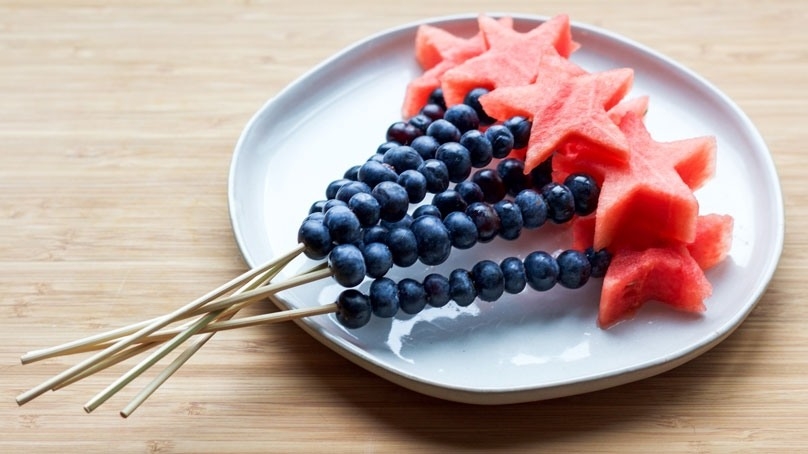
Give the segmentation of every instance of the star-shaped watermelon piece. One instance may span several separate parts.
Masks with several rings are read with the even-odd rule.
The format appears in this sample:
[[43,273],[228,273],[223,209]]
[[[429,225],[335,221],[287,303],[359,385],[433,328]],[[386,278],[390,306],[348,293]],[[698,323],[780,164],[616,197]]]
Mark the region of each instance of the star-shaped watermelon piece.
[[621,68],[602,72],[573,76],[553,70],[558,67],[557,60],[545,54],[539,66],[539,76],[535,83],[523,86],[498,88],[479,98],[484,110],[491,116],[499,120],[505,120],[514,116],[523,116],[533,121],[525,159],[526,173],[535,168],[557,151],[562,151],[565,145],[574,142],[582,142],[598,153],[603,162],[626,163],[629,153],[628,144],[623,134],[606,112],[617,104],[630,89],[633,82],[633,69]]
[[[416,60],[425,71],[409,83],[405,92],[405,98],[402,109],[403,118],[409,118],[417,114],[426,103],[431,93],[437,88],[441,86],[441,78],[447,71],[484,52],[487,48],[487,44],[484,39],[481,31],[468,38],[456,35],[444,29],[430,25],[426,24],[417,27],[415,43],[415,54]],[[509,17],[503,17],[493,21],[507,29],[513,27],[513,20]]]
[[[565,15],[557,15],[528,31],[523,33],[506,26],[487,16],[480,16],[478,21],[482,36],[486,44],[486,51],[449,70],[443,75],[441,84],[446,102],[449,106],[462,103],[467,93],[475,88],[484,88],[491,90],[500,87],[526,85],[535,82],[538,72],[538,63],[547,50],[551,48],[555,55],[566,59],[579,45],[572,40],[569,17]],[[581,73],[586,72],[578,66],[577,72]]]

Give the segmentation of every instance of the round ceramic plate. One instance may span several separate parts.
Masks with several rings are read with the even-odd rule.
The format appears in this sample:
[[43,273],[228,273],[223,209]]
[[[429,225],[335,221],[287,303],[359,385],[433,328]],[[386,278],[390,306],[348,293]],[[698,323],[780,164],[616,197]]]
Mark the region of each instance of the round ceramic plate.
[[[704,315],[685,315],[658,304],[647,304],[634,318],[603,331],[596,324],[600,282],[596,279],[580,290],[555,289],[544,294],[528,290],[493,303],[477,302],[463,309],[452,303],[442,308],[428,308],[417,315],[375,320],[359,330],[344,330],[330,314],[299,321],[307,332],[341,355],[383,377],[415,391],[450,400],[481,404],[525,402],[586,392],[626,383],[666,371],[712,348],[739,326],[760,298],[778,263],[783,241],[783,205],[777,175],[765,143],[743,112],[728,98],[702,78],[664,56],[624,38],[590,26],[573,24],[573,38],[583,46],[571,58],[590,72],[628,66],[635,69],[635,85],[629,96],[651,95],[646,125],[657,142],[709,135],[718,137],[717,176],[697,192],[701,213],[731,214],[735,221],[733,244],[728,260],[706,273],[715,288]],[[235,237],[248,264],[255,267],[295,247],[298,228],[313,202],[323,198],[326,185],[374,153],[390,123],[398,120],[406,84],[421,72],[412,55],[417,22],[375,35],[335,55],[284,89],[262,107],[248,123],[235,149],[229,183],[230,210]],[[484,258],[498,261],[507,256],[523,257],[533,250],[557,251],[570,243],[568,232],[553,225],[525,233],[518,241],[497,240],[465,251],[454,250],[448,263],[432,269],[420,264],[392,271],[393,278],[422,277],[427,273],[469,266]],[[281,309],[307,307],[333,302],[342,289],[329,278],[284,292],[274,299]],[[477,32],[476,15],[445,17],[424,21],[467,36]],[[542,17],[514,15],[516,29],[525,30],[542,22]],[[293,261],[283,276],[289,276],[314,264],[302,258]]]

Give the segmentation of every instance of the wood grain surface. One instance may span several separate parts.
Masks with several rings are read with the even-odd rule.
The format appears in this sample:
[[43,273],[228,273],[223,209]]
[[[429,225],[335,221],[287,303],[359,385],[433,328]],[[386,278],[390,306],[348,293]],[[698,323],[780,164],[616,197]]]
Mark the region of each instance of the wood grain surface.
[[[801,0],[757,1],[421,1],[186,1],[0,0],[0,393],[0,452],[145,452],[149,453],[378,452],[800,452],[808,448],[808,284],[805,248],[808,242],[808,46],[808,4]],[[18,358],[24,353],[166,312],[246,270],[231,233],[227,204],[227,177],[234,144],[248,119],[267,99],[322,60],[367,35],[428,16],[500,10],[545,15],[566,12],[576,21],[597,25],[632,38],[683,63],[716,84],[746,111],[769,144],[781,178],[787,213],[786,247],[770,288],[743,326],[717,348],[672,371],[646,380],[590,394],[526,404],[482,407],[447,402],[404,390],[344,360],[291,324],[221,333],[128,420],[116,414],[144,382],[140,379],[90,416],[81,405],[126,368],[117,368],[18,407],[14,397],[74,363],[71,357],[22,366]],[[269,311],[266,303],[250,312]]]

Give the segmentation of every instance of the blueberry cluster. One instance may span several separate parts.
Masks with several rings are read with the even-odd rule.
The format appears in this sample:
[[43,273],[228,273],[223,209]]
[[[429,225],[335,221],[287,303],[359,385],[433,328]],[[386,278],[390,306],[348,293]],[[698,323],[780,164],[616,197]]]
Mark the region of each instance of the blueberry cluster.
[[[304,246],[304,254],[313,259],[327,258],[335,280],[344,287],[356,287],[367,277],[375,279],[368,298],[355,290],[346,290],[339,298],[340,311],[338,318],[345,326],[356,327],[372,312],[378,316],[392,316],[400,309],[408,314],[418,312],[427,304],[440,306],[452,300],[463,306],[476,298],[491,301],[506,291],[516,293],[527,285],[539,289],[538,276],[544,271],[553,285],[557,281],[566,286],[588,279],[592,267],[600,268],[584,254],[571,252],[554,259],[545,253],[554,272],[541,270],[528,261],[518,267],[509,259],[506,267],[484,261],[465,273],[459,270],[447,279],[435,275],[421,283],[407,278],[396,284],[383,276],[394,266],[407,267],[419,260],[426,265],[438,265],[446,261],[452,248],[467,249],[495,238],[516,239],[524,228],[537,228],[547,222],[564,223],[576,215],[592,214],[596,207],[599,190],[593,179],[583,174],[570,175],[563,184],[552,182],[550,161],[526,174],[522,160],[507,157],[513,149],[526,146],[531,123],[520,116],[480,131],[480,124],[489,124],[476,99],[483,89],[474,89],[464,103],[446,109],[439,89],[431,95],[429,103],[411,120],[393,123],[387,130],[386,140],[365,163],[353,167],[326,188],[325,199],[314,203],[298,231],[298,239]],[[432,194],[431,203],[421,205],[408,215],[410,205],[423,202],[428,194]],[[495,159],[499,159],[495,166],[487,167]]]

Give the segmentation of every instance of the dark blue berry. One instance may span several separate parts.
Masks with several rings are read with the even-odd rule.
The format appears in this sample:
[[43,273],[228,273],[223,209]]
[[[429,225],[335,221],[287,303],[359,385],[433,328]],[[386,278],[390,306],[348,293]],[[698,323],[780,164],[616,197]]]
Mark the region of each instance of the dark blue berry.
[[456,142],[448,142],[441,145],[436,152],[436,158],[446,164],[448,170],[450,182],[456,183],[465,180],[470,175],[472,167],[469,152],[464,146]]
[[605,276],[611,261],[611,254],[605,249],[596,251],[591,247],[585,250],[585,252],[590,263],[591,267],[591,277],[596,278],[601,278]]
[[492,154],[494,158],[505,158],[514,148],[514,137],[510,129],[502,125],[493,125],[486,130],[485,135],[491,144],[492,146]]
[[542,194],[547,204],[548,210],[548,218],[556,224],[560,224],[571,220],[575,213],[575,203],[573,195],[569,188],[564,185],[553,182],[546,185],[542,188]]
[[317,260],[325,258],[330,251],[333,245],[328,228],[321,221],[311,220],[307,220],[302,223],[298,231],[298,241],[304,245],[304,254],[311,259]]
[[480,122],[479,118],[475,110],[471,106],[464,104],[457,104],[446,109],[444,116],[444,119],[455,125],[460,130],[461,134],[470,130],[475,130],[479,128]]
[[447,260],[451,251],[451,242],[449,232],[440,219],[432,216],[423,216],[414,220],[411,226],[411,229],[416,239],[418,255],[421,262],[429,266],[439,265]]
[[358,180],[365,183],[371,188],[372,188],[384,181],[397,181],[398,175],[392,167],[382,162],[372,160],[363,163],[358,172]]
[[501,227],[501,222],[496,212],[493,207],[485,203],[473,203],[467,207],[466,213],[475,225],[478,232],[478,241],[482,243],[489,242],[495,238],[499,232]]
[[[376,153],[366,160],[368,161],[375,161],[381,163],[383,162],[384,153]],[[396,145],[397,146],[398,146],[397,142]]]
[[521,260],[515,257],[507,257],[500,264],[500,268],[502,271],[504,282],[504,291],[510,294],[518,294],[526,287],[527,281],[524,264]]
[[361,229],[361,225],[356,215],[346,206],[337,206],[328,210],[325,214],[323,220],[324,225],[328,228],[331,238],[335,242],[341,244],[353,243],[359,241],[362,235]]
[[485,197],[484,200],[489,203],[495,203],[504,198],[507,192],[505,186],[497,172],[493,169],[486,168],[476,171],[472,176],[471,181],[477,184],[481,189]]
[[386,139],[389,141],[394,141],[404,145],[411,143],[415,138],[423,134],[421,130],[411,124],[401,121],[392,124],[388,129],[386,135]]
[[436,159],[427,159],[418,169],[418,171],[423,174],[427,181],[427,191],[434,194],[439,193],[447,189],[449,185],[449,175],[447,167],[443,162]]
[[577,289],[586,284],[591,274],[591,265],[585,253],[580,251],[572,250],[566,250],[559,254],[556,259],[559,269],[558,283],[566,288],[573,289]]
[[553,177],[552,156],[550,156],[537,166],[530,171],[530,175],[534,189],[540,189],[549,183],[553,181]]
[[356,329],[364,326],[371,320],[372,312],[370,301],[368,297],[355,289],[348,289],[340,293],[336,303],[338,308],[336,316],[339,323],[349,329]]
[[486,136],[478,130],[470,130],[461,135],[460,144],[467,148],[469,152],[472,166],[476,168],[481,168],[486,166],[492,161],[493,155],[493,150],[492,145]]
[[368,185],[362,182],[358,181],[351,181],[351,182],[342,186],[339,190],[336,195],[336,199],[344,202],[347,204],[354,195],[360,193],[370,193],[371,189]]
[[366,269],[366,276],[373,278],[378,278],[382,277],[390,270],[393,265],[393,259],[392,254],[388,247],[385,244],[376,242],[374,243],[365,244],[362,250]]
[[516,195],[523,190],[532,187],[531,178],[529,174],[525,174],[525,167],[524,163],[521,159],[507,158],[500,161],[497,166],[497,171],[505,186],[509,195]]
[[424,134],[428,126],[432,121],[430,117],[422,113],[414,116],[408,120],[409,124],[416,127],[418,129]]
[[322,222],[324,218],[324,213],[322,212],[315,212],[307,215],[304,219],[304,221],[309,220],[313,220]]
[[449,276],[450,292],[452,300],[459,306],[464,307],[469,305],[475,300],[477,295],[473,280],[469,271],[462,269],[456,269],[451,272]]
[[529,254],[524,260],[525,272],[528,285],[535,290],[540,291],[546,291],[552,288],[558,280],[559,268],[558,264],[554,258],[545,252],[536,251]]
[[331,200],[327,200],[323,206],[323,213],[326,213],[332,209],[336,207],[338,207],[349,208],[346,202],[340,200],[334,199],[329,199]]
[[446,305],[451,299],[450,286],[448,278],[440,274],[432,273],[424,277],[423,286],[426,292],[428,304],[433,307],[441,307]]
[[432,200],[432,205],[438,208],[441,214],[441,219],[446,217],[450,213],[459,211],[461,212],[465,211],[468,205],[462,197],[456,190],[448,189],[435,195]]
[[518,194],[514,199],[514,203],[519,207],[522,214],[524,228],[533,229],[541,226],[547,221],[547,207],[545,199],[537,192],[531,189],[525,189]]
[[427,193],[427,181],[425,176],[416,170],[406,170],[400,174],[397,181],[407,192],[409,201],[412,204],[416,204],[422,201],[425,197]]
[[471,271],[472,279],[479,298],[484,301],[490,302],[495,301],[501,297],[504,292],[504,279],[502,271],[498,264],[490,260],[483,260],[474,265]]
[[393,255],[394,264],[401,267],[407,267],[413,265],[418,259],[417,241],[412,231],[408,228],[395,228],[389,231],[387,238],[385,242]]
[[512,133],[513,139],[513,149],[519,149],[524,148],[528,145],[531,129],[531,122],[520,116],[515,116],[505,121],[503,124]]
[[377,147],[376,154],[384,155],[389,149],[402,145],[402,144],[396,141],[388,141],[384,143],[383,143]]
[[571,174],[564,180],[564,185],[569,188],[573,195],[576,215],[585,216],[596,211],[600,190],[593,178],[584,174]]
[[341,244],[334,247],[327,258],[334,278],[338,283],[344,287],[353,287],[359,285],[363,280],[366,273],[366,269],[363,255],[359,248],[352,244]]
[[337,193],[342,186],[351,182],[352,181],[346,178],[342,178],[331,182],[326,188],[325,196],[328,200],[336,198]]
[[479,119],[480,124],[487,125],[493,124],[496,120],[488,115],[484,110],[479,100],[480,97],[490,92],[488,89],[482,87],[471,89],[464,99],[464,104],[468,105],[474,109]]
[[396,172],[401,173],[407,170],[415,170],[423,163],[423,159],[419,153],[413,148],[409,146],[401,146],[390,149],[385,153],[383,162],[393,167]]
[[353,181],[357,181],[358,179],[358,171],[361,166],[359,165],[355,165],[350,168],[344,173],[343,178],[348,179]]
[[404,278],[398,282],[398,297],[400,308],[405,314],[416,314],[423,310],[427,303],[427,297],[425,289],[421,283],[411,278]]
[[432,159],[435,157],[435,153],[440,144],[434,137],[427,135],[416,138],[410,145],[424,160],[428,159]]
[[499,233],[500,237],[507,240],[513,240],[519,237],[523,224],[523,220],[521,212],[518,206],[510,200],[501,200],[494,205],[493,207],[500,219],[501,226]]
[[409,205],[409,197],[404,187],[394,182],[385,181],[380,183],[374,187],[371,193],[379,202],[380,206],[380,216],[382,220],[394,222],[403,218],[407,213]]
[[438,105],[444,110],[446,110],[446,105],[444,97],[442,88],[437,86],[430,94],[427,101],[427,105],[432,104]]
[[396,315],[399,309],[398,290],[397,284],[392,280],[388,278],[381,278],[373,281],[370,286],[369,292],[369,296],[372,312],[375,316],[383,318],[390,318]]
[[352,210],[362,226],[367,227],[377,224],[380,218],[380,206],[377,200],[370,193],[356,193],[348,202],[348,206]]
[[386,221],[384,220],[380,221],[379,225],[385,228],[389,231],[395,228],[404,228],[409,229],[412,223],[414,218],[408,214],[407,214],[399,220],[394,222],[392,221]]
[[445,107],[434,103],[428,103],[421,109],[420,113],[428,117],[433,121],[443,118],[445,111]]
[[440,211],[436,206],[429,204],[425,204],[419,206],[414,210],[412,216],[414,220],[422,216],[433,216],[438,218],[442,218],[442,215]]
[[364,229],[363,238],[363,243],[368,244],[376,242],[385,243],[386,245],[387,236],[389,232],[387,228],[380,225],[377,225]]
[[477,202],[483,202],[485,197],[485,196],[481,188],[475,183],[471,181],[464,181],[456,184],[455,189],[461,196],[466,203],[469,204]]
[[461,134],[460,130],[455,125],[444,119],[440,119],[432,122],[427,129],[427,135],[434,137],[439,143],[456,142],[460,141]]
[[466,214],[462,212],[453,212],[446,216],[443,222],[449,232],[451,242],[454,247],[460,249],[468,249],[472,247],[476,244],[478,236],[478,230],[473,220]]
[[319,213],[323,213],[323,208],[326,202],[326,200],[320,200],[315,202],[310,206],[309,210],[309,214]]

